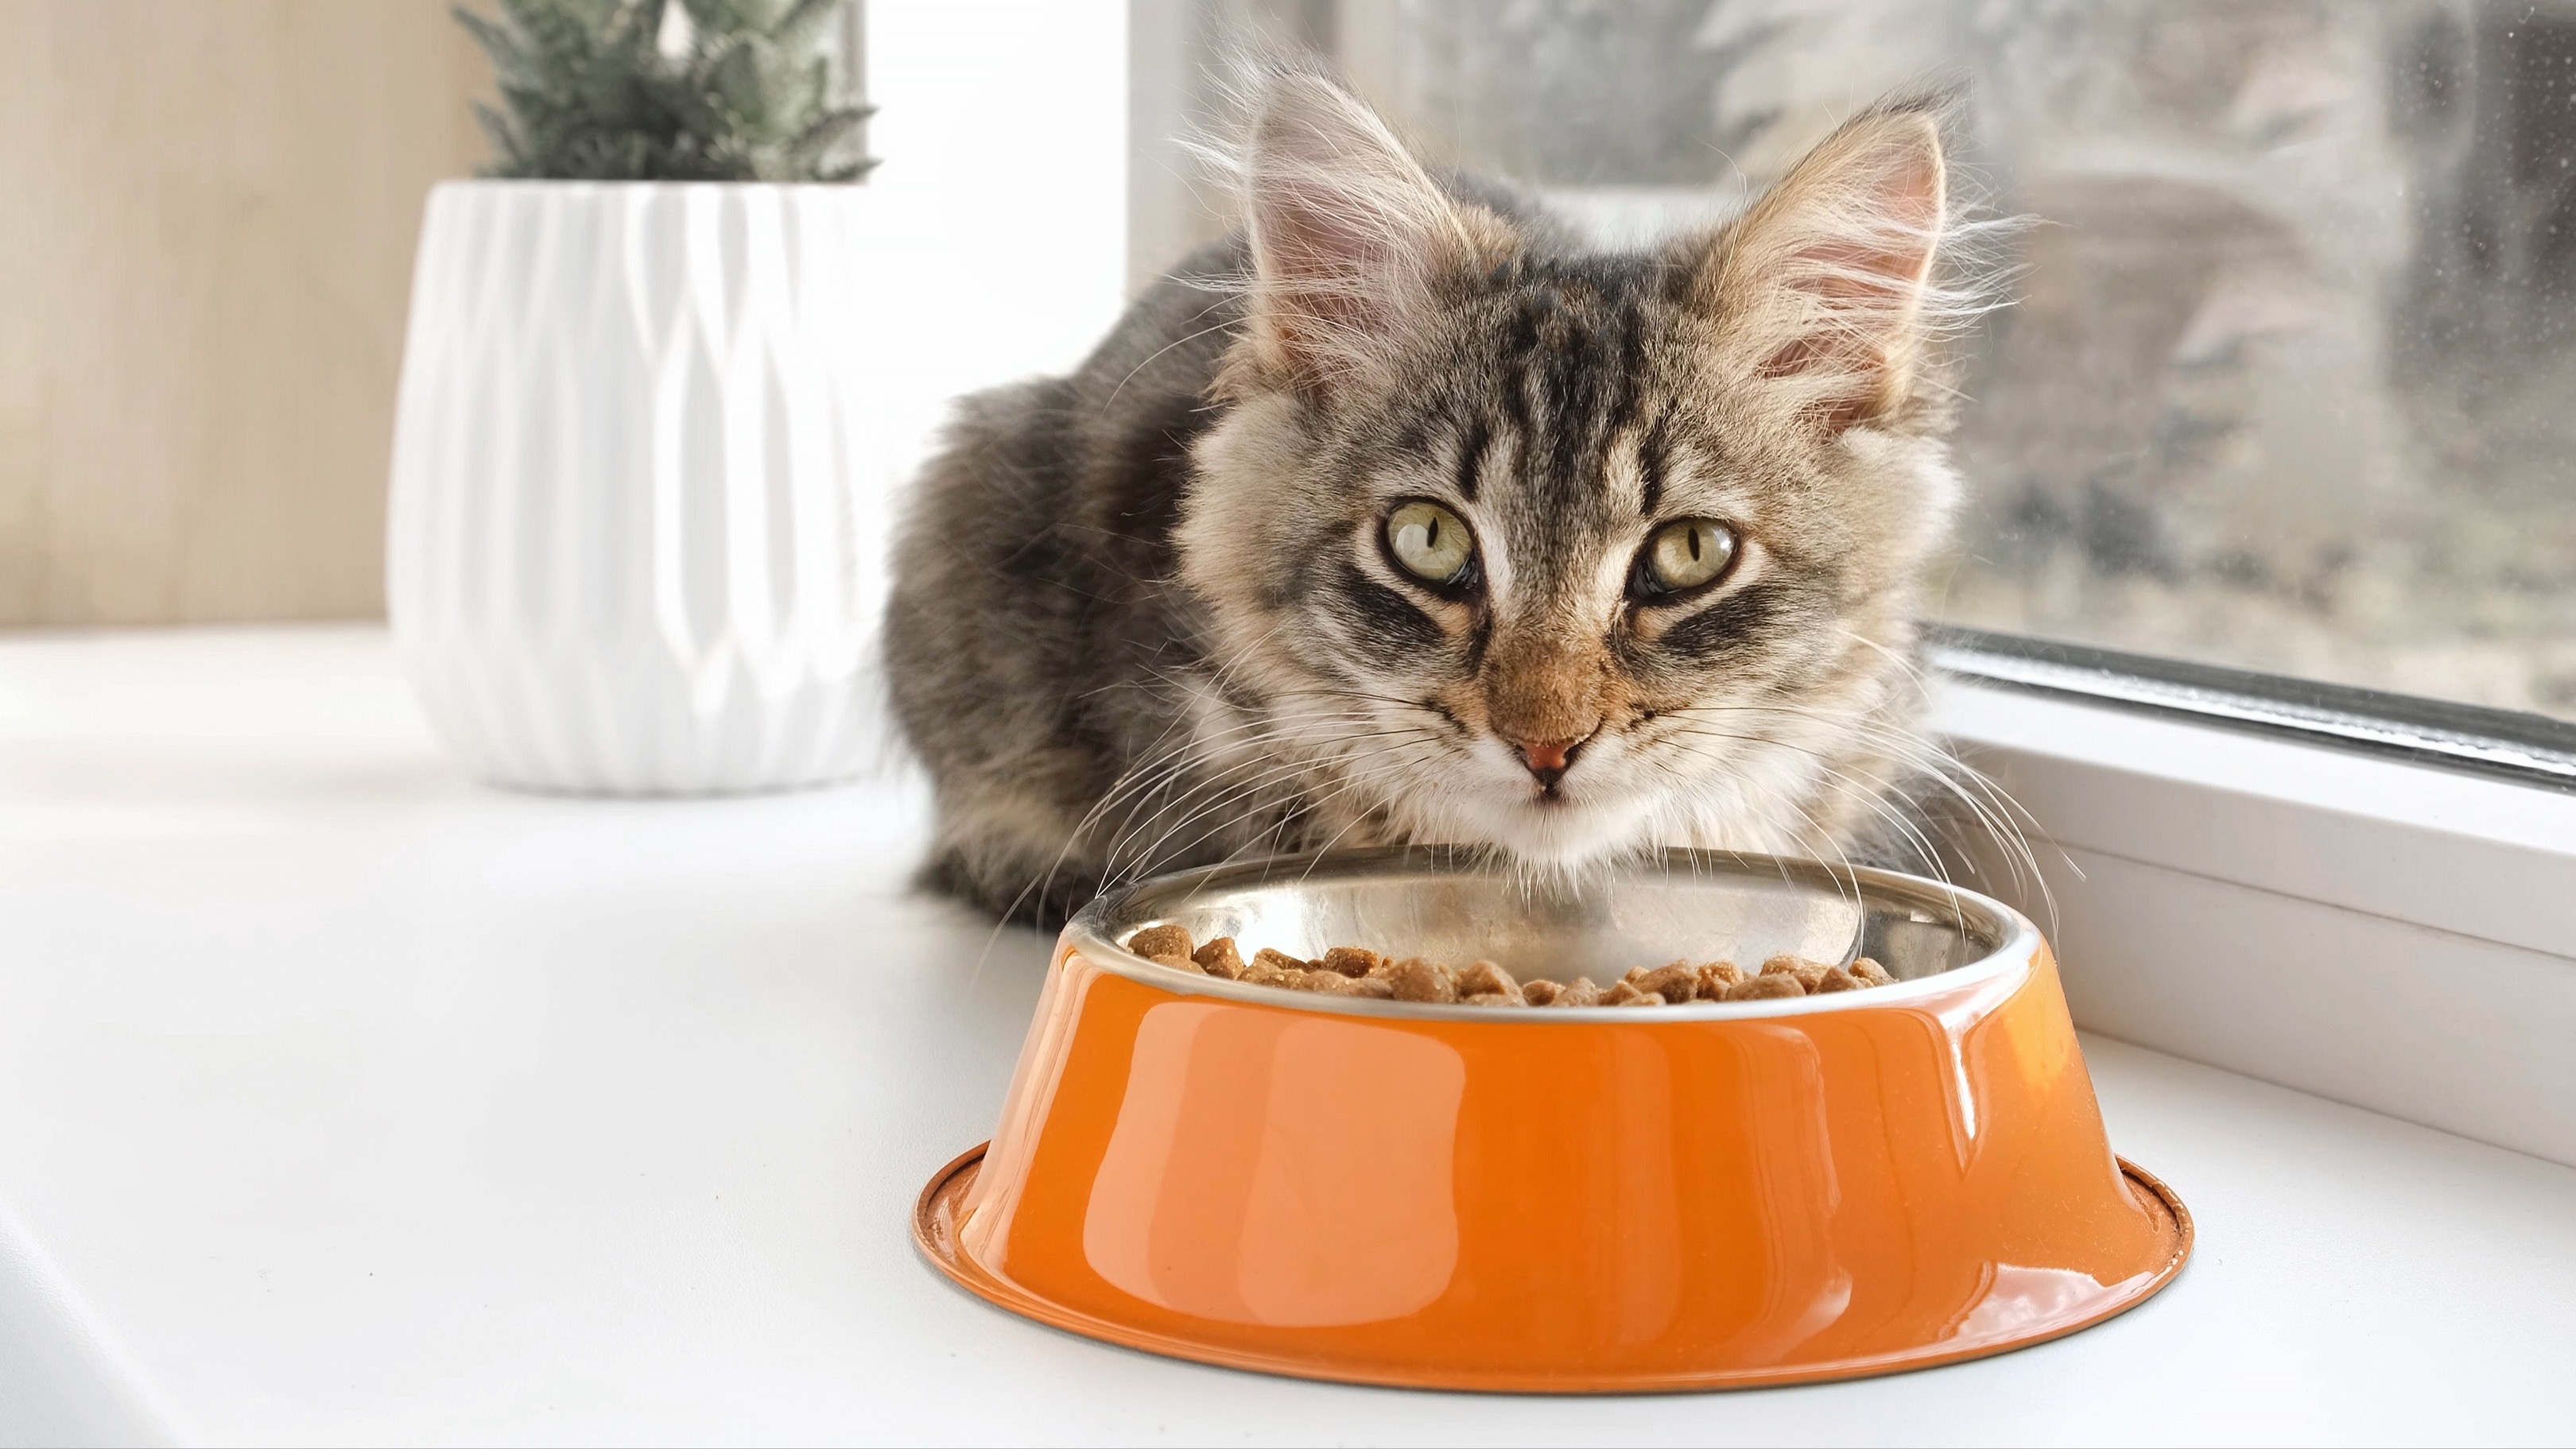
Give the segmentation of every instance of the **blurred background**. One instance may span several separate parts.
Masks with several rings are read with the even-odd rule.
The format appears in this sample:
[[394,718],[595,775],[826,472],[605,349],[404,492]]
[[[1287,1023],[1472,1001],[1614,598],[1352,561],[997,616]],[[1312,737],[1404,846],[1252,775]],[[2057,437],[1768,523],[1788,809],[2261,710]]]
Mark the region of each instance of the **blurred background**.
[[[871,0],[848,21],[888,225],[872,269],[887,318],[883,475],[891,495],[954,392],[1073,361],[1131,291],[1233,218],[1180,141],[1216,116],[1211,60],[1241,37],[1326,55],[1437,160],[1522,177],[1608,243],[1633,244],[1730,213],[1843,114],[1929,72],[1964,78],[1972,93],[1968,162],[1998,211],[2035,214],[2019,302],[1973,340],[1961,457],[1975,494],[1941,608],[1955,622],[2576,719],[2576,0],[1096,0],[1060,5]],[[483,159],[468,105],[491,80],[441,0],[0,0],[0,317],[0,625],[65,626],[370,617],[382,611],[383,491],[412,253],[426,187]]]
[[439,0],[0,0],[0,317],[0,625],[98,625],[380,615],[385,477],[412,256],[425,190],[436,178],[469,175],[484,153],[468,100],[490,87],[482,57]]

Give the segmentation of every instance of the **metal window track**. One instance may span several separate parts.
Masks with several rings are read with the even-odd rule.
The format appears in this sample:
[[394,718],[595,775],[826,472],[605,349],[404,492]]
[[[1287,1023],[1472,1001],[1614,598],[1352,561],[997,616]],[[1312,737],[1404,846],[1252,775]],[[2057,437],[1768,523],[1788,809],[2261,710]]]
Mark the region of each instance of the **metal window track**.
[[2455,704],[2408,695],[2298,679],[1955,626],[1933,625],[1926,633],[1933,664],[1953,677],[2205,721],[2576,792],[2576,724],[2533,713]]

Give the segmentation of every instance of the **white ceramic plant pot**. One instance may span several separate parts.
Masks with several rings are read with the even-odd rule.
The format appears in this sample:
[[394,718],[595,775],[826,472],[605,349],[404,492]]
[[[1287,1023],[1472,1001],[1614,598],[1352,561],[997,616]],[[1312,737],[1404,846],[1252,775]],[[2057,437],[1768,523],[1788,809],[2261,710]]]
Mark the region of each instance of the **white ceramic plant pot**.
[[388,539],[388,611],[406,670],[437,731],[484,778],[525,789],[628,794],[727,793],[819,783],[854,772],[871,737],[859,674],[867,658],[874,476],[860,426],[861,339],[855,254],[867,193],[855,187],[493,181],[440,184],[431,195],[418,257],[396,424]]

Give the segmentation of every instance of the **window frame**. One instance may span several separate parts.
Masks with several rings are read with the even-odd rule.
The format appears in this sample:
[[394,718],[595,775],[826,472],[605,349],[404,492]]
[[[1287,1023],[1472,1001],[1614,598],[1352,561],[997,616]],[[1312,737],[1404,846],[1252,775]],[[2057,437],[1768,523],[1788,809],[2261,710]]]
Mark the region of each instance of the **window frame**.
[[2249,729],[2555,789],[2576,791],[2576,723],[2534,714],[2202,663],[2179,657],[2140,654],[1946,623],[1931,624],[1927,641],[1935,663],[1949,674],[1988,683]]
[[2016,873],[1994,847],[1971,850],[1967,883],[2031,914],[2056,946],[2078,1026],[2140,1045],[2576,1166],[2576,923],[2576,792],[2184,711],[1997,681],[1956,669],[1954,649],[1935,673],[1933,727],[2030,815],[2041,881]]

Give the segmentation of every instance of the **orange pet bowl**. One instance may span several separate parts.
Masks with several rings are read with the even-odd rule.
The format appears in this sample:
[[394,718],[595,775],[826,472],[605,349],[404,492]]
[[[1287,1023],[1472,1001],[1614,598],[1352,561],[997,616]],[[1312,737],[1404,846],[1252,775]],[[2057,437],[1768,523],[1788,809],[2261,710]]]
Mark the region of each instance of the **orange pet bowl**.
[[[918,1201],[914,1230],[929,1260],[973,1293],[1040,1322],[1150,1352],[1274,1373],[1414,1387],[1553,1392],[1730,1388],[1885,1373],[1991,1354],[2075,1331],[2139,1304],[2179,1272],[2192,1242],[2189,1215],[2163,1184],[2112,1156],[2050,954],[2031,922],[1989,899],[1908,876],[1680,851],[1580,891],[1557,892],[1438,853],[1387,851],[1242,865],[1165,878],[1095,901],[1065,930],[994,1141],[944,1168]],[[1633,1009],[1502,1009],[1321,997],[1226,982],[1149,963],[1116,945],[1137,927],[1166,921],[1311,958],[1336,943],[1451,960],[1496,959],[1519,975],[1604,979],[1671,960],[1875,957],[1897,984],[1821,997]]]

